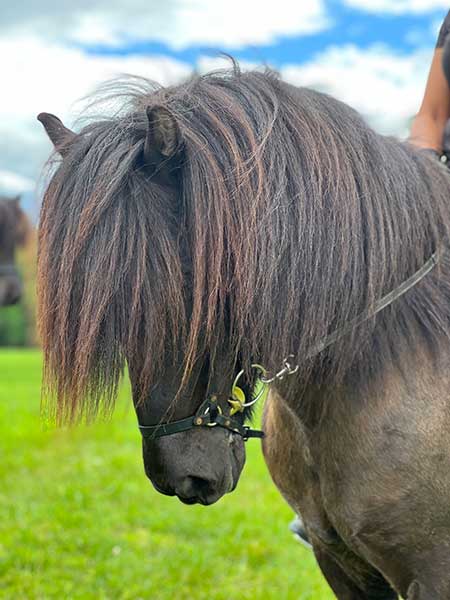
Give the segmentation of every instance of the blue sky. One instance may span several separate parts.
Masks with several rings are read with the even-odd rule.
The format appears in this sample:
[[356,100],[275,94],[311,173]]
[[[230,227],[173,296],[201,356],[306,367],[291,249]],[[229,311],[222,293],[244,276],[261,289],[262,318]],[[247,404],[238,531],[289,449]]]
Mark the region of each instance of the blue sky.
[[54,112],[72,127],[84,106],[76,102],[103,81],[124,72],[144,76],[165,85],[177,83],[195,70],[202,72],[224,65],[219,52],[228,52],[241,61],[245,69],[267,64],[277,68],[283,78],[296,85],[304,85],[328,92],[357,109],[378,132],[406,137],[410,120],[419,107],[439,26],[450,6],[445,0],[280,0],[272,2],[261,0],[109,0],[78,0],[74,2],[24,0],[2,6],[0,18],[0,49],[3,77],[8,84],[0,96],[0,193],[22,193],[31,212],[37,212],[38,197],[36,190],[42,168],[51,150],[49,143],[35,117],[41,111]]
[[[384,44],[397,53],[408,54],[420,45],[433,46],[436,40],[436,24],[442,21],[448,10],[440,8],[413,14],[391,14],[384,12],[376,13],[350,7],[337,0],[327,0],[325,4],[330,23],[325,29],[306,35],[298,35],[280,36],[270,44],[235,46],[227,47],[227,51],[238,59],[254,62],[267,62],[277,68],[286,63],[300,63],[309,61],[322,52],[326,46],[352,44],[362,49],[366,49],[376,44]],[[128,40],[121,44],[112,46],[100,44],[79,44],[85,51],[95,55],[123,56],[128,54],[163,55],[194,65],[203,56],[216,56],[224,49],[219,46],[191,45],[185,48],[177,49],[166,43],[141,40]]]

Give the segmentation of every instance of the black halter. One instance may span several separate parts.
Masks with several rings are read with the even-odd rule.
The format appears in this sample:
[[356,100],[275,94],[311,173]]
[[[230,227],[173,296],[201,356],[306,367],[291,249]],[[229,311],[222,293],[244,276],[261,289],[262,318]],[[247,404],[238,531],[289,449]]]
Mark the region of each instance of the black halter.
[[216,395],[211,395],[200,407],[194,415],[180,420],[151,426],[139,425],[139,428],[144,439],[153,439],[192,429],[198,427],[211,427],[218,426],[227,429],[232,432],[242,436],[245,442],[250,438],[260,438],[264,437],[264,432],[259,430],[255,430],[244,425],[230,415],[224,415],[221,410],[218,404]]

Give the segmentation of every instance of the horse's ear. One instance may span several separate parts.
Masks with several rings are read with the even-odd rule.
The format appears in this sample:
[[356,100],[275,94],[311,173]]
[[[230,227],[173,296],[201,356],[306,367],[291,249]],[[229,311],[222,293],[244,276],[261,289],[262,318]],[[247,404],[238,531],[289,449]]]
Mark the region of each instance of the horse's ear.
[[148,121],[147,134],[144,146],[144,163],[152,167],[156,167],[174,157],[180,151],[182,144],[182,139],[180,129],[175,117],[170,110],[162,106],[155,106],[151,107],[147,107],[146,112]]
[[48,113],[40,113],[37,117],[44,127],[49,138],[53,144],[57,152],[63,156],[67,153],[67,149],[74,140],[76,136],[76,134],[65,126],[59,118],[52,114]]

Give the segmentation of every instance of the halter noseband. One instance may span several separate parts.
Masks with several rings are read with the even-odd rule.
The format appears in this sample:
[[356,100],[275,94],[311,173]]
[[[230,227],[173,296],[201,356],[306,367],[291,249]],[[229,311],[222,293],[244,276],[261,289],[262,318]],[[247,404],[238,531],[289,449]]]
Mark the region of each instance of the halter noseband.
[[264,437],[264,431],[256,430],[242,424],[232,416],[232,408],[229,415],[224,415],[219,405],[217,396],[213,394],[203,403],[194,415],[183,419],[151,426],[139,425],[139,428],[144,439],[153,439],[192,429],[198,427],[211,427],[218,426],[226,429],[243,437],[244,441],[250,438],[260,438]]

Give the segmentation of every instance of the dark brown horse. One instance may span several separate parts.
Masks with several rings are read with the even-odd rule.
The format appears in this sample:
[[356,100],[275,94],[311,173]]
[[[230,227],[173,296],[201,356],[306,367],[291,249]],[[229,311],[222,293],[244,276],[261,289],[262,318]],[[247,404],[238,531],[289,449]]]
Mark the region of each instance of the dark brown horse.
[[8,198],[0,196],[0,306],[5,306],[17,303],[20,299],[22,294],[22,285],[20,276],[15,264],[15,253],[17,246],[23,245],[26,240],[29,226],[28,221],[20,206],[20,198]]
[[[112,95],[129,93],[128,109],[73,133],[51,114],[39,116],[62,159],[45,194],[40,226],[40,324],[45,354],[45,382],[57,420],[75,421],[112,408],[125,363],[129,369],[137,414],[144,433],[143,453],[146,472],[158,490],[188,503],[211,504],[236,486],[244,461],[244,413],[231,414],[229,402],[231,383],[242,368],[243,393],[250,398],[258,369],[250,366],[257,362],[274,374],[291,352],[299,366],[295,374],[273,384],[266,408],[264,452],[272,477],[293,509],[302,514],[321,569],[339,599],[390,599],[400,594],[411,600],[450,599],[450,261],[445,249],[450,233],[450,178],[446,169],[431,157],[391,138],[379,136],[348,106],[315,91],[288,86],[271,73],[234,71],[197,77],[180,86],[157,90],[143,80],[108,88]],[[440,263],[409,291],[374,316],[377,301],[413,276],[436,252]],[[316,345],[335,331],[348,331],[320,352]],[[369,318],[347,330],[348,323],[362,314]]]

